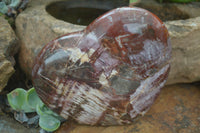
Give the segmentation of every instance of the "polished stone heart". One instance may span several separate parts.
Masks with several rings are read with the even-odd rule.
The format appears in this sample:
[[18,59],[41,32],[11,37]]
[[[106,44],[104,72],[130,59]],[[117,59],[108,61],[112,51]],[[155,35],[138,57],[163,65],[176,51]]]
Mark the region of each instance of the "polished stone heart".
[[85,30],[65,35],[48,43],[42,50],[38,56],[32,71],[33,83],[39,96],[46,105],[54,111],[66,119],[69,117],[80,123],[92,125],[98,124],[103,125],[117,125],[131,123],[138,114],[144,114],[152,104],[166,81],[170,69],[169,61],[171,54],[171,47],[168,32],[162,21],[153,14],[146,10],[139,8],[123,7],[112,10],[93,21]]

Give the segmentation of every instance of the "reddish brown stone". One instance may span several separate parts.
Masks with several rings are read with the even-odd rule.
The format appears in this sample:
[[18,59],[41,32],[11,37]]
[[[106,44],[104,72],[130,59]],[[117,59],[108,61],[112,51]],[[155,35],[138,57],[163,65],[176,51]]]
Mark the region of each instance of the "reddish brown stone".
[[91,125],[121,125],[131,123],[137,115],[143,115],[151,106],[166,81],[170,69],[169,61],[171,54],[171,45],[167,29],[161,20],[149,11],[139,8],[122,7],[112,10],[98,18],[93,22],[83,31],[73,33],[65,35],[51,42],[45,46],[38,56],[32,72],[34,86],[39,96],[48,107],[66,119],[69,117],[75,120],[79,123]]
[[111,126],[107,127],[95,126],[85,126],[76,124],[69,122],[64,123],[61,127],[56,133],[116,133],[147,133],[145,132],[152,133],[199,133],[200,131],[200,94],[200,84],[181,84],[179,85],[175,85],[164,87],[161,92],[161,93],[151,108],[144,116],[137,119],[134,123],[130,125],[120,126]]

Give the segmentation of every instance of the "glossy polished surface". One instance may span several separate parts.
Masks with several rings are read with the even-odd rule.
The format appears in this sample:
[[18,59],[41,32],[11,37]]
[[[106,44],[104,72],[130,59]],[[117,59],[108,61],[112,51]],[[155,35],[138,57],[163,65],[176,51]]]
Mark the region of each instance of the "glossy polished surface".
[[138,8],[123,7],[111,11],[98,18],[94,21],[83,31],[78,32],[65,35],[51,42],[45,46],[38,56],[32,72],[34,86],[39,96],[46,105],[65,118],[71,117],[79,123],[93,125],[97,124],[104,125],[116,125],[130,123],[139,114],[144,114],[150,107],[166,81],[170,69],[169,61],[171,53],[171,49],[168,32],[166,28],[159,18],[144,9]]

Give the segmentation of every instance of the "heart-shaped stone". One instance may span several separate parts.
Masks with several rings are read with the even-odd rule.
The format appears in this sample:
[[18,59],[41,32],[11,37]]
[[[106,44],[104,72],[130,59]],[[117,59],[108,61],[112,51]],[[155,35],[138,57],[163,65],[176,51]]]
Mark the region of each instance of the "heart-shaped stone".
[[139,8],[123,7],[112,10],[93,21],[85,30],[78,32],[65,35],[52,41],[43,48],[36,60],[32,73],[34,86],[39,96],[48,107],[65,118],[71,117],[79,123],[93,125],[97,124],[104,125],[116,125],[130,123],[139,114],[144,114],[150,107],[166,81],[170,69],[169,61],[171,54],[171,47],[168,32],[162,21],[153,14],[146,10]]

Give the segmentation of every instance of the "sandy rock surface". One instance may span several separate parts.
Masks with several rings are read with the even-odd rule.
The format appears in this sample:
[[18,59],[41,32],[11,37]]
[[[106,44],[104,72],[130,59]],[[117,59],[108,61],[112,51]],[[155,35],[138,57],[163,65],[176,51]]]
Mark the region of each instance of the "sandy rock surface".
[[7,21],[2,17],[0,15],[0,93],[7,84],[8,80],[14,72],[14,68],[13,67],[15,63],[15,61],[13,57],[14,55],[17,51],[19,47],[17,43],[17,39],[14,32]]

